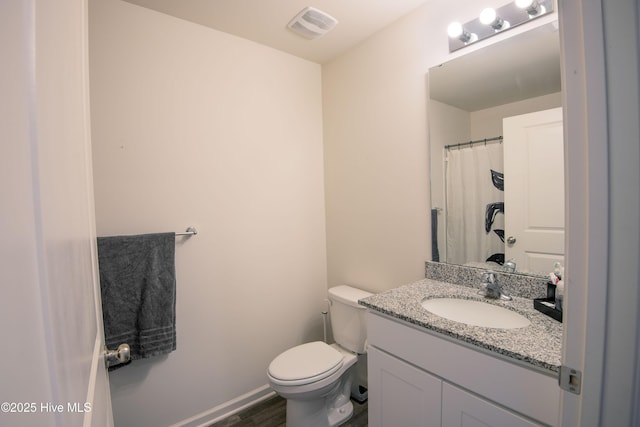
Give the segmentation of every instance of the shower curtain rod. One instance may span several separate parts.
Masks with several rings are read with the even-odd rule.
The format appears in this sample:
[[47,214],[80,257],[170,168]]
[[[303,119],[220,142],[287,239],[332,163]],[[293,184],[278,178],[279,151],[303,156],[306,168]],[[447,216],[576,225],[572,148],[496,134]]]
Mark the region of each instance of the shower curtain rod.
[[447,145],[443,148],[447,149],[456,148],[464,146],[470,146],[474,144],[484,143],[486,145],[487,142],[498,141],[502,142],[501,141],[503,140],[503,136],[497,136],[495,137],[482,139],[465,142],[455,144]]

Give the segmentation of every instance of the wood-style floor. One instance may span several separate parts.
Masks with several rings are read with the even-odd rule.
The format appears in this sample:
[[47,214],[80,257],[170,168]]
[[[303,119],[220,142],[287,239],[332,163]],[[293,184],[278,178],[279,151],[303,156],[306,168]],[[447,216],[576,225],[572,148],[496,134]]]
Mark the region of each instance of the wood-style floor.
[[[284,427],[286,419],[286,400],[279,396],[276,396],[244,410],[224,420],[214,423],[209,427]],[[368,427],[367,402],[360,404],[352,400],[354,408],[353,416],[341,427]]]

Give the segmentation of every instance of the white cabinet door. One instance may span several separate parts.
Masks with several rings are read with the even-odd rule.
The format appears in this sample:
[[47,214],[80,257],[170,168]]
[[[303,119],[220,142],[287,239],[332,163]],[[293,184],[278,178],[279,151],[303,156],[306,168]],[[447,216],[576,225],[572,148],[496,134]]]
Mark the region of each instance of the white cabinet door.
[[442,400],[442,427],[524,427],[541,426],[516,414],[447,383],[443,383]]
[[374,347],[369,346],[368,355],[369,395],[369,427],[437,427],[441,426],[441,393],[442,381],[437,378]]

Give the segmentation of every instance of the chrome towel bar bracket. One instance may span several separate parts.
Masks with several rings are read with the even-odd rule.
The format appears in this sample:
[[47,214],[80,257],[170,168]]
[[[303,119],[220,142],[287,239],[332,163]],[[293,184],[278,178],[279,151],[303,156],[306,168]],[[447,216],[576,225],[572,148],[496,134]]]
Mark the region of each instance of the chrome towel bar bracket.
[[185,232],[182,232],[176,233],[176,236],[188,236],[197,235],[198,233],[197,229],[194,227],[188,227]]

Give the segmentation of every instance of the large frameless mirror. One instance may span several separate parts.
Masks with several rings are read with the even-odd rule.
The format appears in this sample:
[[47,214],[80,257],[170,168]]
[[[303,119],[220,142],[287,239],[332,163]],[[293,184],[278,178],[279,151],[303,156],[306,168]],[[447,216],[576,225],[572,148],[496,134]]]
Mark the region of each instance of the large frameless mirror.
[[545,274],[553,270],[553,264],[564,259],[564,174],[559,37],[556,24],[551,23],[522,33],[475,51],[429,70],[429,121],[430,125],[433,261],[512,271],[514,264],[517,273]]

